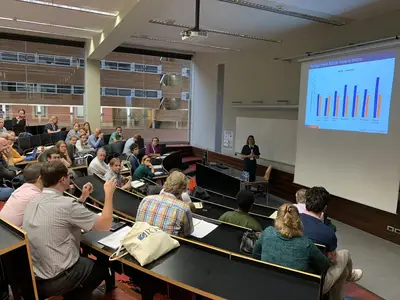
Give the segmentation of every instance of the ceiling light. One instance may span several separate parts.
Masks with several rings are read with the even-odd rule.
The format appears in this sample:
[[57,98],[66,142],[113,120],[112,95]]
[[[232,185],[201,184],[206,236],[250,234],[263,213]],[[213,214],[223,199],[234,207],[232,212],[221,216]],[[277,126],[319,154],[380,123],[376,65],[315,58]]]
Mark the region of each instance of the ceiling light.
[[[200,27],[200,31],[207,31],[207,32],[219,34],[231,36],[244,38],[257,40],[262,41],[278,43],[280,43],[283,41],[261,36],[250,35],[233,32],[229,32],[224,30],[213,29],[204,27]],[[149,21],[150,23],[155,24],[168,26],[187,29],[191,29],[195,26],[191,25],[188,25],[176,23],[170,23],[166,21],[156,20],[154,19]]]
[[[76,38],[76,35],[62,34],[54,32],[42,31],[40,30],[16,28],[14,27],[4,26],[0,25],[0,28],[5,29],[14,30],[16,31],[31,32],[43,34],[54,35],[67,37]],[[80,36],[80,38],[92,38],[92,36]]]
[[36,0],[16,0],[16,1],[41,5],[71,10],[88,13],[96,14],[100,15],[116,17],[119,13],[117,12],[106,12],[93,9],[79,7],[62,4],[59,4],[51,2]]
[[42,26],[46,26],[59,28],[76,30],[83,31],[87,32],[100,33],[103,31],[101,30],[94,29],[82,28],[78,27],[70,26],[55,24],[41,22],[26,20],[14,18],[0,17],[0,20],[14,21],[16,22],[30,24]]
[[209,45],[201,44],[195,43],[197,44],[191,43],[189,43],[178,40],[171,40],[163,38],[149,36],[147,35],[133,35],[131,36],[132,38],[145,39],[155,41],[170,43],[186,45],[191,46],[207,47],[208,48],[223,50],[240,51],[239,49],[236,49],[218,46]]
[[285,9],[283,5],[271,6],[260,4],[239,0],[217,0],[219,1],[251,8],[262,10],[274,13],[290,16],[322,23],[338,26],[346,25],[346,22],[342,21],[334,20],[330,18],[322,17],[317,16]]

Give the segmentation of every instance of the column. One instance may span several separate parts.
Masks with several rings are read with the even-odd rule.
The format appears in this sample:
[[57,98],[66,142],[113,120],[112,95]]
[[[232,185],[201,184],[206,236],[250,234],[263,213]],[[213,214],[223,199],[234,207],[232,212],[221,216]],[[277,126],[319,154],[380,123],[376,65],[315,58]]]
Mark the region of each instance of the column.
[[84,101],[85,121],[89,122],[93,132],[97,128],[101,128],[100,108],[101,104],[100,83],[100,61],[94,60],[85,59],[85,67],[84,72],[85,76],[84,88],[85,86]]

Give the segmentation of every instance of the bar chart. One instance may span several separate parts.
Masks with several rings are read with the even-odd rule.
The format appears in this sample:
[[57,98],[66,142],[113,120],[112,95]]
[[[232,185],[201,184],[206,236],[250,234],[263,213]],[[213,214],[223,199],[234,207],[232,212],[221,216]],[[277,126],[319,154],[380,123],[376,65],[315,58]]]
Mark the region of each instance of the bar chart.
[[344,60],[324,62],[320,64],[311,64],[308,74],[308,80],[306,106],[305,125],[312,128],[379,133],[387,133],[388,129],[395,63],[395,52],[390,52],[376,54],[350,58]]

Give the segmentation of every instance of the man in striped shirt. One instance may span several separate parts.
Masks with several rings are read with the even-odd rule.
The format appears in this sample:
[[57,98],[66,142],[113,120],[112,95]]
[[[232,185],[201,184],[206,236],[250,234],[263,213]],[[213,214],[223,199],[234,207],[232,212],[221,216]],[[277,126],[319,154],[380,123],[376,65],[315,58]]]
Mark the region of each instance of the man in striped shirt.
[[182,172],[174,171],[168,177],[164,185],[164,190],[158,195],[153,195],[145,197],[141,202],[139,206],[136,218],[136,221],[141,221],[157,227],[170,234],[184,237],[190,235],[194,230],[191,210],[189,204],[182,201],[182,193],[186,190],[187,182],[187,178]]

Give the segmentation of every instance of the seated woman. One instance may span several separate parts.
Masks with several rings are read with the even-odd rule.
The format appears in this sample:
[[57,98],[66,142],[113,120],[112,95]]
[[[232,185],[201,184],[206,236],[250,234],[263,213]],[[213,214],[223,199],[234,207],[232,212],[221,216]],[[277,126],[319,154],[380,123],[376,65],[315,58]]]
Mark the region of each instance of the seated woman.
[[16,139],[16,137],[14,131],[7,131],[8,137],[8,141],[10,146],[10,150],[12,155],[12,159],[14,164],[21,162],[25,160],[26,156],[21,156],[19,152],[14,148],[14,143]]
[[124,190],[128,190],[131,189],[131,181],[129,177],[125,177],[121,175],[121,160],[118,158],[114,158],[110,160],[109,165],[110,168],[105,175],[104,178],[106,181],[114,179],[116,179],[117,183],[117,187],[119,187]]
[[70,158],[73,163],[75,159],[75,158],[79,157],[78,152],[78,150],[76,146],[77,142],[77,137],[74,135],[73,134],[67,143],[67,151]]
[[60,161],[68,168],[70,168],[72,165],[72,161],[68,154],[67,145],[65,142],[65,141],[60,140],[62,141],[58,141],[55,146],[57,152],[60,156]]
[[143,178],[147,178],[151,179],[155,176],[154,173],[154,169],[152,165],[151,164],[151,159],[149,156],[145,155],[142,159],[142,164],[135,170],[134,175],[134,180],[139,180]]
[[82,129],[84,129],[87,136],[88,137],[92,134],[91,127],[89,122],[85,122]]
[[45,132],[49,133],[49,134],[58,132],[61,130],[59,129],[58,128],[58,118],[55,116],[53,116],[49,119],[49,123],[45,125]]
[[271,263],[298,270],[306,272],[321,273],[325,271],[329,268],[331,263],[329,259],[316,247],[312,241],[303,235],[303,230],[301,220],[297,208],[292,204],[283,204],[278,210],[277,218],[275,220],[275,227],[270,226],[266,228],[255,245],[253,252],[253,257]]
[[68,133],[66,137],[65,142],[68,143],[71,137],[72,136],[76,136],[74,137],[79,138],[79,128],[80,126],[78,122],[75,122],[73,125],[73,127]]
[[159,144],[159,139],[158,137],[154,137],[152,140],[152,143],[148,144],[146,147],[145,154],[151,157],[159,157],[161,154],[161,147]]
[[97,153],[96,157],[92,160],[88,168],[88,174],[91,175],[95,174],[103,179],[105,175],[109,170],[109,166],[105,163],[106,154],[106,152],[105,148],[100,148],[97,152]]

